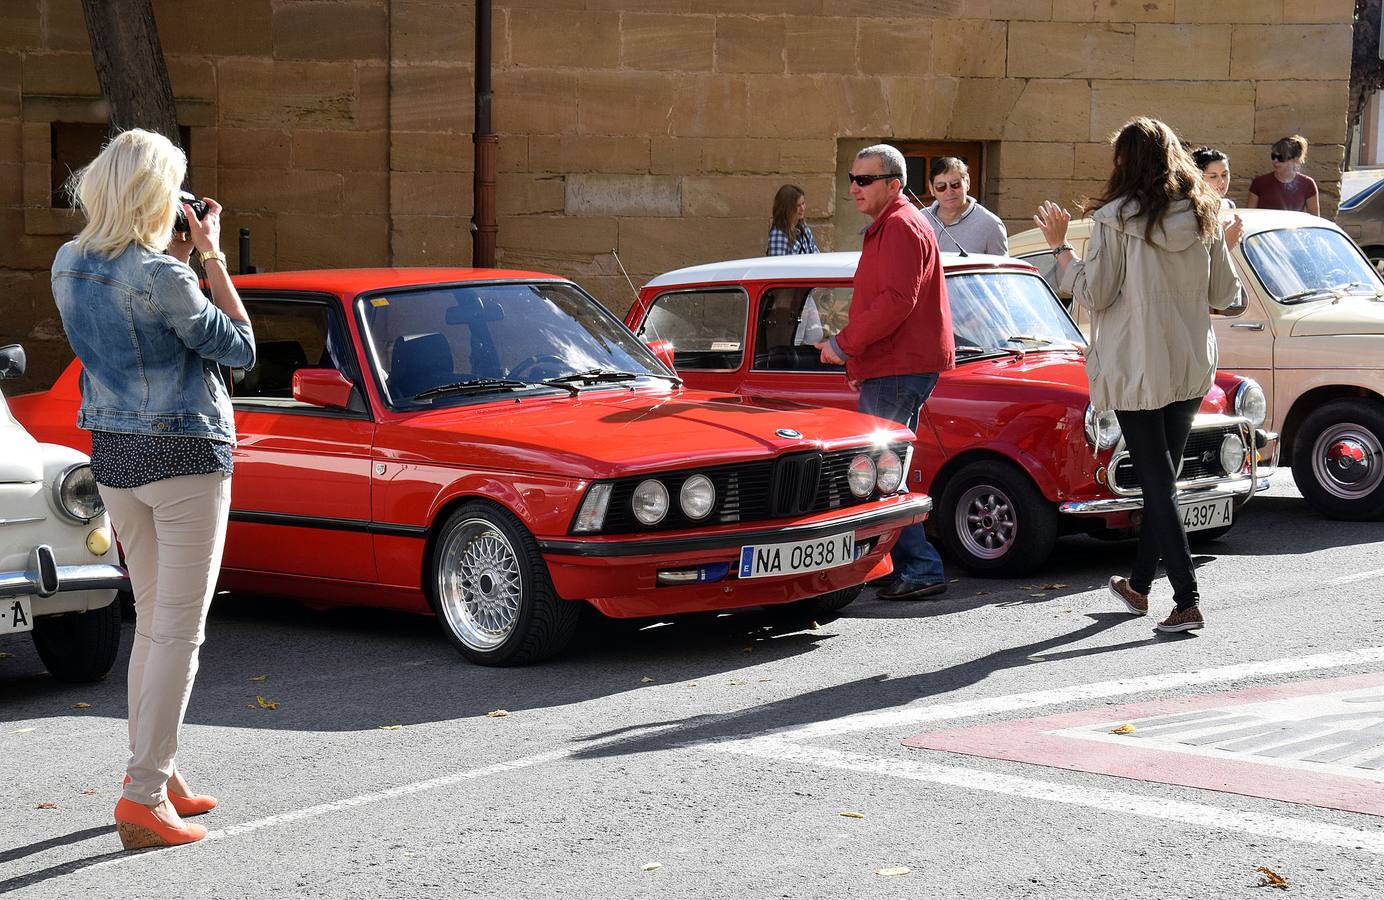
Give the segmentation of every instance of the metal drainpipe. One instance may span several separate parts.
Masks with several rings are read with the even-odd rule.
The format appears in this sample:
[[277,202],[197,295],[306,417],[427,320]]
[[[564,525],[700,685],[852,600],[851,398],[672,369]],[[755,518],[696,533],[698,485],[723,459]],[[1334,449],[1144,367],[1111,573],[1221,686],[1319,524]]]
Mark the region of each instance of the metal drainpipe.
[[498,138],[491,130],[491,0],[476,0],[475,25],[475,121],[473,138],[475,147],[473,191],[473,215],[470,222],[473,244],[472,266],[479,268],[493,268],[496,263],[497,224],[496,219],[496,175]]

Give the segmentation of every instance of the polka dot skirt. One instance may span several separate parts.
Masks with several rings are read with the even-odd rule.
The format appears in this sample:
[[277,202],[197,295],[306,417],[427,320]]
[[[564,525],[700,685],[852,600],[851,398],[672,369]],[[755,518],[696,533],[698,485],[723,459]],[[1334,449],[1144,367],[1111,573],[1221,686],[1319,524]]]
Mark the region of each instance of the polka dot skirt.
[[172,477],[220,472],[231,475],[233,469],[232,448],[229,443],[193,436],[162,436],[92,431],[92,469],[95,480],[103,486],[120,489],[130,489]]

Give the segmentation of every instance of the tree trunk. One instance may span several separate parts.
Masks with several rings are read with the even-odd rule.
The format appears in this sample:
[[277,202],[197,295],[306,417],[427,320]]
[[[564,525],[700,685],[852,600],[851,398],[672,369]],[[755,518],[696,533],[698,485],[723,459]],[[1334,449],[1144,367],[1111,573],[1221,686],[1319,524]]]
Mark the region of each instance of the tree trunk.
[[81,0],[94,62],[103,95],[109,103],[111,127],[117,131],[136,127],[161,133],[180,146],[175,104],[166,63],[160,43],[151,0]]

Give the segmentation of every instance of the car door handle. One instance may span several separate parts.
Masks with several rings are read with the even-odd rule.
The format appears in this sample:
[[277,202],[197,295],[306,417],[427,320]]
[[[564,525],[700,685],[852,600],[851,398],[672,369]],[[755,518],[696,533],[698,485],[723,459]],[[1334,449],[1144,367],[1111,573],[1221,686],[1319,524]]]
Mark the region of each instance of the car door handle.
[[1243,329],[1255,331],[1264,331],[1264,323],[1253,322],[1251,323],[1233,323],[1230,328]]

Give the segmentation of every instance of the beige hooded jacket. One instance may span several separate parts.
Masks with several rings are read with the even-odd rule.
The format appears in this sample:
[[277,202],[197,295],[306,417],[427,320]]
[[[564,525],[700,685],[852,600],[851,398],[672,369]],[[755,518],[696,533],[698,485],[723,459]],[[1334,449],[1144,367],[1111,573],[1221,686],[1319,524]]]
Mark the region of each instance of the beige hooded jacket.
[[1112,201],[1095,212],[1085,259],[1073,259],[1062,275],[1061,288],[1093,313],[1087,364],[1092,403],[1097,409],[1148,410],[1203,396],[1212,387],[1218,352],[1208,310],[1229,308],[1238,297],[1240,289],[1220,227],[1209,245],[1201,240],[1190,200],[1175,200],[1149,242],[1144,239],[1146,219],[1135,211],[1122,220],[1118,210],[1124,201]]

